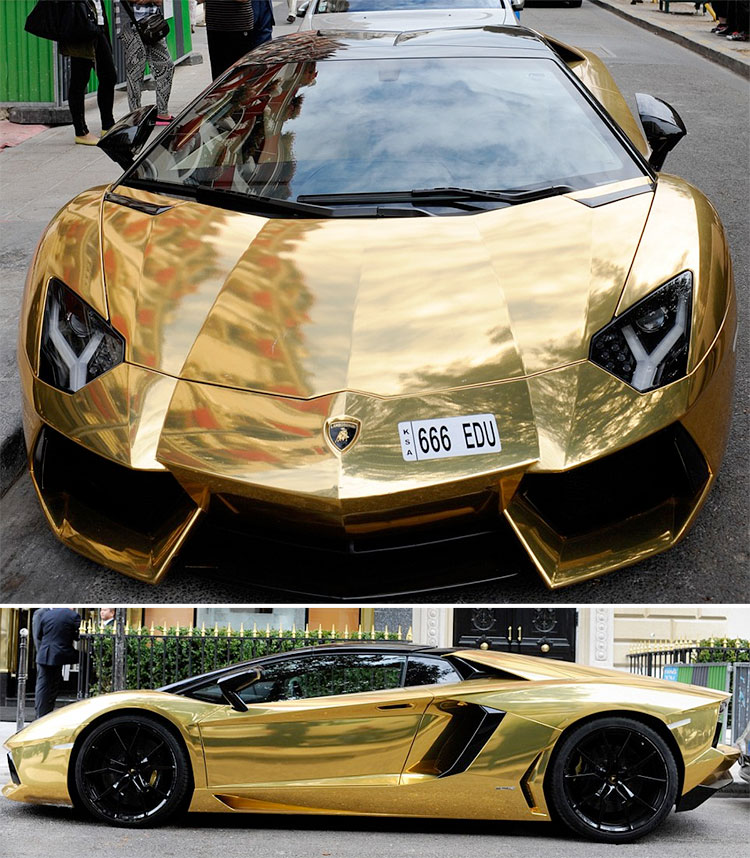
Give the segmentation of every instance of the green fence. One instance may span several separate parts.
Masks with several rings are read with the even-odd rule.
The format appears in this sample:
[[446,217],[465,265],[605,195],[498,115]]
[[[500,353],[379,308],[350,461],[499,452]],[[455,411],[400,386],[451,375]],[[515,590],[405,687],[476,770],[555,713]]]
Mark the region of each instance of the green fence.
[[6,103],[21,102],[31,102],[46,103],[55,101],[55,79],[53,43],[26,33],[24,27],[26,18],[37,0],[1,0],[0,5],[0,53],[2,57],[0,64],[0,102]]
[[[24,31],[25,20],[37,0],[0,0],[0,104],[63,105],[67,96],[67,86],[69,78],[69,63],[58,52],[56,43],[30,35]],[[170,30],[167,41],[172,56],[177,62],[192,51],[192,37],[189,13],[189,0],[173,0],[173,17],[169,18]],[[117,0],[103,0],[109,22],[118,82],[125,81],[124,51],[119,34],[121,21],[126,14]],[[92,74],[88,92],[94,92],[97,86],[96,75]]]

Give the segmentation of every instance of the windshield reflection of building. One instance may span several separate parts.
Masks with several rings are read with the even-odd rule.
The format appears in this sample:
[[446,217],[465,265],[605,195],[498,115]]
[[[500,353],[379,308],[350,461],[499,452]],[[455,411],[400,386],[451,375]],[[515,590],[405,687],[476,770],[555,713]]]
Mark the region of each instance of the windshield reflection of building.
[[[302,38],[287,38],[272,50],[266,46],[253,52],[253,62],[238,66],[230,76],[213,87],[198,107],[198,115],[190,116],[178,124],[169,143],[171,169],[178,169],[182,181],[188,184],[258,195],[268,195],[283,199],[290,198],[290,184],[295,172],[293,150],[294,134],[282,131],[286,122],[299,116],[304,97],[300,90],[313,85],[317,76],[316,61],[333,54],[340,43],[318,35],[312,43],[309,34],[297,34]],[[261,64],[259,54],[267,54],[269,62]],[[185,170],[188,159],[194,162]],[[213,134],[206,133],[208,124]]]

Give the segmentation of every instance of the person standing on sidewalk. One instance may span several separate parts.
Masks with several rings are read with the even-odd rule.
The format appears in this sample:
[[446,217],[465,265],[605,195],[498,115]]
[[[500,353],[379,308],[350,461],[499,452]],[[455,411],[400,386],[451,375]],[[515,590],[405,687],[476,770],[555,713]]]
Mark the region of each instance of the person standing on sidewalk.
[[167,125],[173,118],[168,111],[168,102],[171,94],[174,66],[165,38],[159,39],[155,44],[145,44],[137,29],[137,22],[161,11],[163,0],[121,0],[121,5],[126,13],[122,28],[122,37],[125,53],[128,103],[131,112],[141,106],[141,92],[147,60],[154,77],[156,86],[157,126]]
[[37,719],[53,711],[61,683],[63,665],[78,663],[78,654],[73,645],[73,641],[78,640],[81,617],[76,611],[68,608],[53,608],[36,612],[32,621],[32,634],[36,647],[36,659],[37,673],[35,691],[35,714]]
[[95,67],[98,80],[97,97],[103,134],[114,125],[113,109],[116,75],[107,19],[102,0],[73,0],[73,2],[85,3],[95,11],[97,22],[97,32],[90,41],[71,43],[59,42],[59,50],[62,55],[70,57],[71,74],[68,93],[68,101],[74,125],[75,143],[85,145],[96,145],[99,139],[89,132],[85,119],[84,97],[91,73]]
[[289,9],[289,13],[287,17],[287,23],[294,23],[296,19],[297,7],[299,4],[299,0],[287,0]]
[[253,49],[263,44],[272,39],[272,30],[275,25],[275,21],[272,4],[272,0],[251,0],[252,4],[254,24],[253,28],[252,47]]
[[197,0],[205,5],[207,37],[212,78],[215,79],[253,47],[253,13],[251,0]]

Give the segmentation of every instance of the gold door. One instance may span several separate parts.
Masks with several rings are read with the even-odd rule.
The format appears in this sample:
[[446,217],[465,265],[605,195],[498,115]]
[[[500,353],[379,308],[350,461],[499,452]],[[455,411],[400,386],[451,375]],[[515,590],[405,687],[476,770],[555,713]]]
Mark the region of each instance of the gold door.
[[433,698],[432,692],[418,687],[255,704],[249,704],[247,712],[239,712],[222,705],[200,724],[205,753],[208,788],[219,791],[286,786],[312,787],[327,786],[397,785],[408,753],[424,712]]

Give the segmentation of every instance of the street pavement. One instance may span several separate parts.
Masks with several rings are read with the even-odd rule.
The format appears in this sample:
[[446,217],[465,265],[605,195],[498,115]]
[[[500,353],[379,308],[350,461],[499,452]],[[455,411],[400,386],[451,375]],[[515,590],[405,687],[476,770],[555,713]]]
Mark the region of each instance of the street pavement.
[[[0,426],[5,484],[11,486],[3,501],[2,563],[4,574],[0,595],[4,601],[69,601],[71,580],[75,580],[77,599],[131,602],[154,601],[174,602],[267,600],[270,594],[259,585],[279,577],[267,575],[268,565],[249,548],[244,580],[212,581],[203,569],[177,564],[158,591],[112,573],[69,552],[57,543],[44,524],[27,474],[12,482],[23,465],[17,373],[15,362],[15,330],[26,269],[40,233],[55,211],[82,188],[115,180],[120,171],[103,153],[71,144],[70,126],[43,131],[0,155],[0,264],[5,275],[0,284],[0,395],[4,404]],[[677,35],[703,40],[714,53],[731,50],[720,40],[706,35],[711,23],[704,16],[659,13],[648,3],[632,7],[623,0],[585,0],[582,9],[527,8],[522,23],[601,54],[632,107],[636,91],[652,92],[673,104],[685,119],[690,134],[668,158],[667,169],[695,183],[717,207],[728,232],[733,256],[741,319],[748,316],[748,147],[747,82],[744,76],[622,18],[623,14],[647,19],[650,26],[670,27]],[[515,601],[640,602],[736,602],[748,599],[748,557],[747,531],[749,486],[746,464],[750,362],[746,332],[741,334],[738,347],[738,368],[733,427],[725,462],[711,495],[693,530],[677,548],[614,574],[553,594],[547,592],[527,564],[515,579],[494,584],[474,584],[449,593],[449,599],[472,604]],[[171,108],[175,113],[209,82],[208,63],[177,68]],[[451,567],[457,581],[479,581],[496,577],[505,560],[492,555],[471,556]],[[446,601],[445,592],[412,596],[409,601]],[[205,55],[205,29],[195,33],[195,50]],[[737,61],[747,62],[748,50],[732,42]],[[117,94],[116,116],[127,112],[124,93]],[[617,15],[601,6],[617,6]],[[292,29],[282,25],[276,34]],[[277,600],[286,596],[271,590]]]
[[[2,855],[14,858],[48,858],[57,854],[50,844],[75,844],[76,854],[115,854],[120,858],[141,858],[145,855],[157,855],[161,858],[198,858],[240,854],[245,858],[315,858],[320,855],[335,858],[455,858],[516,858],[527,855],[537,858],[555,858],[575,852],[576,858],[599,858],[616,852],[617,858],[682,858],[696,853],[698,843],[701,858],[727,858],[741,853],[741,843],[747,841],[750,797],[724,797],[719,794],[694,811],[671,815],[655,833],[631,845],[607,846],[577,839],[555,824],[319,816],[190,814],[165,827],[153,830],[119,830],[83,818],[69,808],[26,805],[0,798],[0,828],[2,834]],[[0,745],[15,731],[15,724],[0,721]],[[0,754],[0,786],[9,780],[5,753]]]
[[656,0],[646,0],[633,6],[630,0],[590,0],[595,4],[603,7],[648,30],[689,48],[739,73],[746,77],[750,76],[750,49],[747,42],[732,41],[715,35],[710,32],[715,22],[709,14],[696,11],[693,3],[677,2],[671,4],[669,13],[660,9]]

